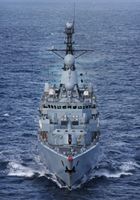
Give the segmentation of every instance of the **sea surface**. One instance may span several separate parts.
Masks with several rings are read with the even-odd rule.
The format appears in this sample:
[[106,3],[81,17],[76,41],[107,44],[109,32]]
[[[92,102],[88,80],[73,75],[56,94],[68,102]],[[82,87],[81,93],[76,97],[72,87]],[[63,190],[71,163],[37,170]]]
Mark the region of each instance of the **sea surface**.
[[83,73],[85,82],[92,81],[97,98],[100,115],[101,137],[101,150],[100,161],[94,172],[90,176],[90,180],[84,184],[77,187],[71,191],[58,184],[55,179],[46,178],[46,173],[45,168],[40,160],[37,145],[38,117],[38,111],[40,100],[44,87],[45,80],[59,85],[61,70],[63,66],[63,61],[46,50],[52,46],[59,48],[64,48],[64,26],[66,21],[73,18],[73,1],[67,0],[0,0],[0,200],[97,200],[140,200],[140,1],[136,0],[132,1],[128,0],[116,1],[118,0],[76,0],[76,7],[75,48],[91,48],[95,51],[86,55],[76,60],[76,66],[79,74]]

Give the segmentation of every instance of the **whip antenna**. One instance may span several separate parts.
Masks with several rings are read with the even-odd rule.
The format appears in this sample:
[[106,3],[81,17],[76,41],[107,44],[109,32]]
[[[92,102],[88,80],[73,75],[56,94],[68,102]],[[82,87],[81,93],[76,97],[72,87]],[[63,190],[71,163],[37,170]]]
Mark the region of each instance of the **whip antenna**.
[[74,3],[74,11],[73,22],[74,26],[75,24],[75,20],[76,12],[75,14],[76,10],[75,8],[76,6],[75,1]]

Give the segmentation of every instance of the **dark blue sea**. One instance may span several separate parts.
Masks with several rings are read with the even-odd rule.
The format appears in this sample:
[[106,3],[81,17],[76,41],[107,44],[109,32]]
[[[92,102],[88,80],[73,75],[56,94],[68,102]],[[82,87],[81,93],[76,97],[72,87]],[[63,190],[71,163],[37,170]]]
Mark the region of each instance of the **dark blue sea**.
[[60,48],[64,48],[64,26],[66,21],[73,18],[73,1],[67,0],[0,0],[0,200],[98,200],[140,200],[140,0],[76,0],[76,25],[75,44],[76,48],[93,48],[94,52],[77,59],[76,64],[79,73],[85,74],[84,81],[93,83],[97,98],[100,115],[101,137],[101,151],[100,160],[93,174],[90,175],[90,180],[72,191],[61,187],[58,183],[46,178],[45,169],[40,160],[37,145],[38,117],[38,110],[41,96],[44,88],[44,84],[48,79],[55,83],[59,83],[63,61],[45,50],[53,46]]

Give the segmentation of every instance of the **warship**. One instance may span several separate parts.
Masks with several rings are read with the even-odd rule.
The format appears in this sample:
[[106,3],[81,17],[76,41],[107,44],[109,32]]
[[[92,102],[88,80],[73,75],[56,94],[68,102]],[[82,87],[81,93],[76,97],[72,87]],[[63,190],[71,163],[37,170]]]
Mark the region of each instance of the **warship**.
[[[40,157],[43,163],[47,169],[50,173],[55,175],[59,181],[69,188],[71,188],[77,184],[79,184],[86,175],[90,173],[97,164],[99,156],[99,151],[100,147],[99,142],[100,135],[99,124],[99,113],[97,108],[96,97],[94,93],[93,87],[91,83],[85,83],[81,77],[83,74],[80,73],[78,77],[78,71],[76,68],[75,60],[79,57],[87,52],[93,50],[83,49],[76,50],[73,46],[74,46],[73,35],[75,31],[74,28],[74,21],[70,22],[67,22],[65,28],[66,39],[65,40],[66,47],[63,49],[57,49],[53,48],[49,50],[64,59],[64,65],[62,66],[61,73],[60,84],[51,84],[48,82],[45,83],[44,91],[41,100],[39,111],[39,122],[38,145]],[[64,52],[64,56],[61,56],[60,52]],[[75,55],[78,53],[80,55]]]

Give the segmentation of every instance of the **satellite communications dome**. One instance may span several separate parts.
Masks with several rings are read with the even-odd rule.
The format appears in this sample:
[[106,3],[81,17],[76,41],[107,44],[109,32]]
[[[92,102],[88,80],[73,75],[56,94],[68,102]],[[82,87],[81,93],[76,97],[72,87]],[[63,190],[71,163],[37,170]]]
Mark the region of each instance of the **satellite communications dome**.
[[69,54],[65,56],[64,60],[64,64],[69,67],[73,66],[75,63],[75,59],[73,55]]
[[49,94],[50,96],[54,96],[55,94],[55,90],[51,88],[49,90]]
[[73,23],[69,22],[68,22],[66,24],[66,28],[70,29],[71,27],[72,29]]

